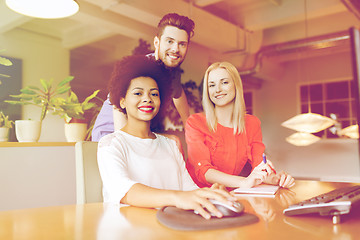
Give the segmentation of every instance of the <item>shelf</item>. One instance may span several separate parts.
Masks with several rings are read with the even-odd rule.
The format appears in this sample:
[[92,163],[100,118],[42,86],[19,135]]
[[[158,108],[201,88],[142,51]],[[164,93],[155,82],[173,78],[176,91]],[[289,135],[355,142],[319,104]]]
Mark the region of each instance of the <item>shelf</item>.
[[75,142],[0,142],[0,147],[41,147],[58,146],[75,146]]

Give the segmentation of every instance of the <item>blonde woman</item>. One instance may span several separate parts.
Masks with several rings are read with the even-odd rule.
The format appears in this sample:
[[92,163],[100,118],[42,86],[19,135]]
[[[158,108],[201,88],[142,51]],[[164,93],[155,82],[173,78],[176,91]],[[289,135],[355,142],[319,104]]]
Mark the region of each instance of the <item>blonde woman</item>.
[[[187,121],[185,131],[188,153],[187,168],[194,181],[201,187],[208,186],[216,182],[232,188],[243,187],[251,187],[260,184],[262,182],[288,188],[294,185],[294,179],[283,171],[276,173],[270,161],[266,163],[262,160],[265,147],[262,141],[261,125],[259,119],[253,115],[246,114],[242,82],[239,74],[236,68],[231,64],[227,62],[218,62],[211,65],[207,70],[204,77],[202,101],[204,112],[191,115]],[[251,164],[252,170],[249,176],[243,177],[239,175],[247,162]]]

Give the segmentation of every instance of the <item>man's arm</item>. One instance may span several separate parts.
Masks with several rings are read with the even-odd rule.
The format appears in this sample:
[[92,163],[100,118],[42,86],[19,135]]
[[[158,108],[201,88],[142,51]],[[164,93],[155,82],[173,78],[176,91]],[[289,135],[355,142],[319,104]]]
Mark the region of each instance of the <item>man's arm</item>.
[[180,116],[183,123],[183,126],[185,126],[187,118],[188,118],[190,114],[189,110],[189,106],[187,100],[184,90],[182,88],[181,96],[178,98],[173,98],[173,102]]

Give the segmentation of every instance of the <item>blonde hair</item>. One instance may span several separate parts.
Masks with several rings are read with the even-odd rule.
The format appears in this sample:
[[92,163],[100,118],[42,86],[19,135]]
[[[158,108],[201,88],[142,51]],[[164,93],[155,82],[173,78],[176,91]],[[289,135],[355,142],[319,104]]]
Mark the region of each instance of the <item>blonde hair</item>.
[[231,64],[227,62],[216,62],[209,66],[205,73],[203,84],[202,104],[206,118],[207,123],[209,130],[215,132],[217,124],[217,119],[215,111],[215,104],[211,100],[209,96],[208,83],[209,73],[213,70],[220,68],[224,69],[228,72],[234,83],[235,87],[235,95],[234,106],[232,114],[232,120],[234,131],[234,135],[242,133],[245,129],[245,115],[246,111],[244,98],[243,93],[243,88],[242,81],[237,69]]

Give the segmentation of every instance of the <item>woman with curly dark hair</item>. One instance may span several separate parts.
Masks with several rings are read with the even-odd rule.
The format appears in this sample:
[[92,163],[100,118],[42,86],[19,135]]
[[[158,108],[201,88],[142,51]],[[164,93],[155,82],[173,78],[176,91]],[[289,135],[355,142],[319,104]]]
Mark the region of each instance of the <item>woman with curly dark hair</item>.
[[154,62],[145,57],[133,56],[123,59],[115,65],[109,87],[111,100],[118,109],[127,114],[127,123],[123,128],[101,138],[98,145],[98,162],[100,173],[103,183],[103,196],[104,202],[122,203],[142,207],[152,207],[175,206],[182,209],[188,209],[196,211],[205,218],[210,218],[212,214],[218,217],[223,217],[222,213],[211,203],[210,198],[232,206],[236,200],[222,185],[215,184],[210,188],[199,189],[193,181],[186,169],[184,160],[175,140],[153,132],[150,127],[152,122],[160,109],[161,102],[166,95],[162,96],[164,87],[162,71],[153,66]]

